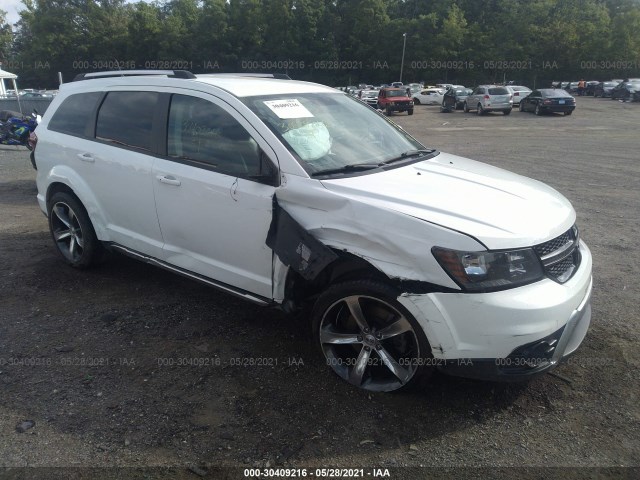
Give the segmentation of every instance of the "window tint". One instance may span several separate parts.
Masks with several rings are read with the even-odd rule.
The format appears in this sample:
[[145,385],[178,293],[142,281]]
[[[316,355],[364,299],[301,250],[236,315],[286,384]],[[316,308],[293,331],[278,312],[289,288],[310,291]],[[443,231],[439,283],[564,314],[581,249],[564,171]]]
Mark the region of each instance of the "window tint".
[[56,111],[49,123],[49,129],[60,132],[80,136],[85,136],[86,129],[91,119],[91,116],[96,105],[102,94],[101,92],[91,92],[72,95],[65,99]]
[[503,87],[494,87],[488,89],[490,95],[507,95],[511,93],[505,88]]
[[167,141],[168,156],[212,166],[223,173],[231,175],[246,176],[257,175],[260,170],[260,152],[257,144],[244,127],[222,108],[210,102],[200,98],[181,95],[173,95],[170,108]]
[[155,108],[159,98],[159,94],[154,92],[118,92],[109,92],[98,113],[96,133],[97,138],[110,141],[128,146],[151,151],[153,117]]

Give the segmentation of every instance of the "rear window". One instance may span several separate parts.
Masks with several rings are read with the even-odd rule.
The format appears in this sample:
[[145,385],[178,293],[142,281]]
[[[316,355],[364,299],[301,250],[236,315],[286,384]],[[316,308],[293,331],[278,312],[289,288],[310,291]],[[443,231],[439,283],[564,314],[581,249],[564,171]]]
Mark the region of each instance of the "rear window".
[[540,91],[542,96],[545,97],[568,97],[568,95],[566,91],[561,89],[545,89]]
[[509,91],[504,87],[493,87],[488,89],[488,93],[491,95],[508,95]]
[[90,92],[71,95],[65,99],[55,112],[47,127],[52,130],[77,136],[85,136],[87,127],[90,123],[91,117],[98,101],[104,95],[100,92]]
[[156,105],[159,99],[159,94],[154,92],[110,92],[107,96],[99,110],[96,129],[96,137],[100,139],[110,141],[128,147],[133,147],[151,151],[153,118]]

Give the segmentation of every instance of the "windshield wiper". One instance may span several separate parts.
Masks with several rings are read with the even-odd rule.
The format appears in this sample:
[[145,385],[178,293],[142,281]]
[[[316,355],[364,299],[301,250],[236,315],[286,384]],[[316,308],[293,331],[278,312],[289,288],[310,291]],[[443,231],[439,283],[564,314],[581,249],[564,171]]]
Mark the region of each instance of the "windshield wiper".
[[436,149],[422,149],[418,150],[410,150],[402,153],[397,157],[391,159],[380,163],[379,166],[387,165],[395,162],[404,160],[411,157],[428,155],[436,152]]
[[380,164],[372,164],[363,163],[359,164],[354,164],[346,165],[341,167],[330,169],[322,170],[311,174],[312,177],[316,176],[332,174],[348,172],[357,171],[361,171],[379,168]]

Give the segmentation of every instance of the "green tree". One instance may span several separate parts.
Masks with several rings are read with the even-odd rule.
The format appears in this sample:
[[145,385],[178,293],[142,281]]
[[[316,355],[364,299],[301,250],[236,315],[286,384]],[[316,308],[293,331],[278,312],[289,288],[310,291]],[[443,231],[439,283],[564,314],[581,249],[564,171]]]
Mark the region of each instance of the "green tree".
[[6,18],[7,12],[0,9],[0,62],[5,62],[10,56],[12,49],[13,38],[11,26],[7,23]]

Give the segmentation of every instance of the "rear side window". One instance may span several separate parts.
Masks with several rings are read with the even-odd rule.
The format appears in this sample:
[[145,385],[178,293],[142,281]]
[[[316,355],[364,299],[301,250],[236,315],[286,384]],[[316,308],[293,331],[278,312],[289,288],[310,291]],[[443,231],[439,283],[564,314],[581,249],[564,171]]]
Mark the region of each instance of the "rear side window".
[[490,95],[507,95],[510,93],[509,92],[506,88],[502,87],[494,87],[488,89]]
[[47,127],[52,130],[77,136],[86,136],[86,131],[87,127],[90,123],[93,112],[97,103],[103,94],[100,92],[90,92],[71,95],[65,99],[55,112]]
[[98,112],[96,131],[96,138],[116,143],[128,147],[132,147],[151,151],[154,110],[159,98],[159,93],[151,92],[117,92],[109,92]]

